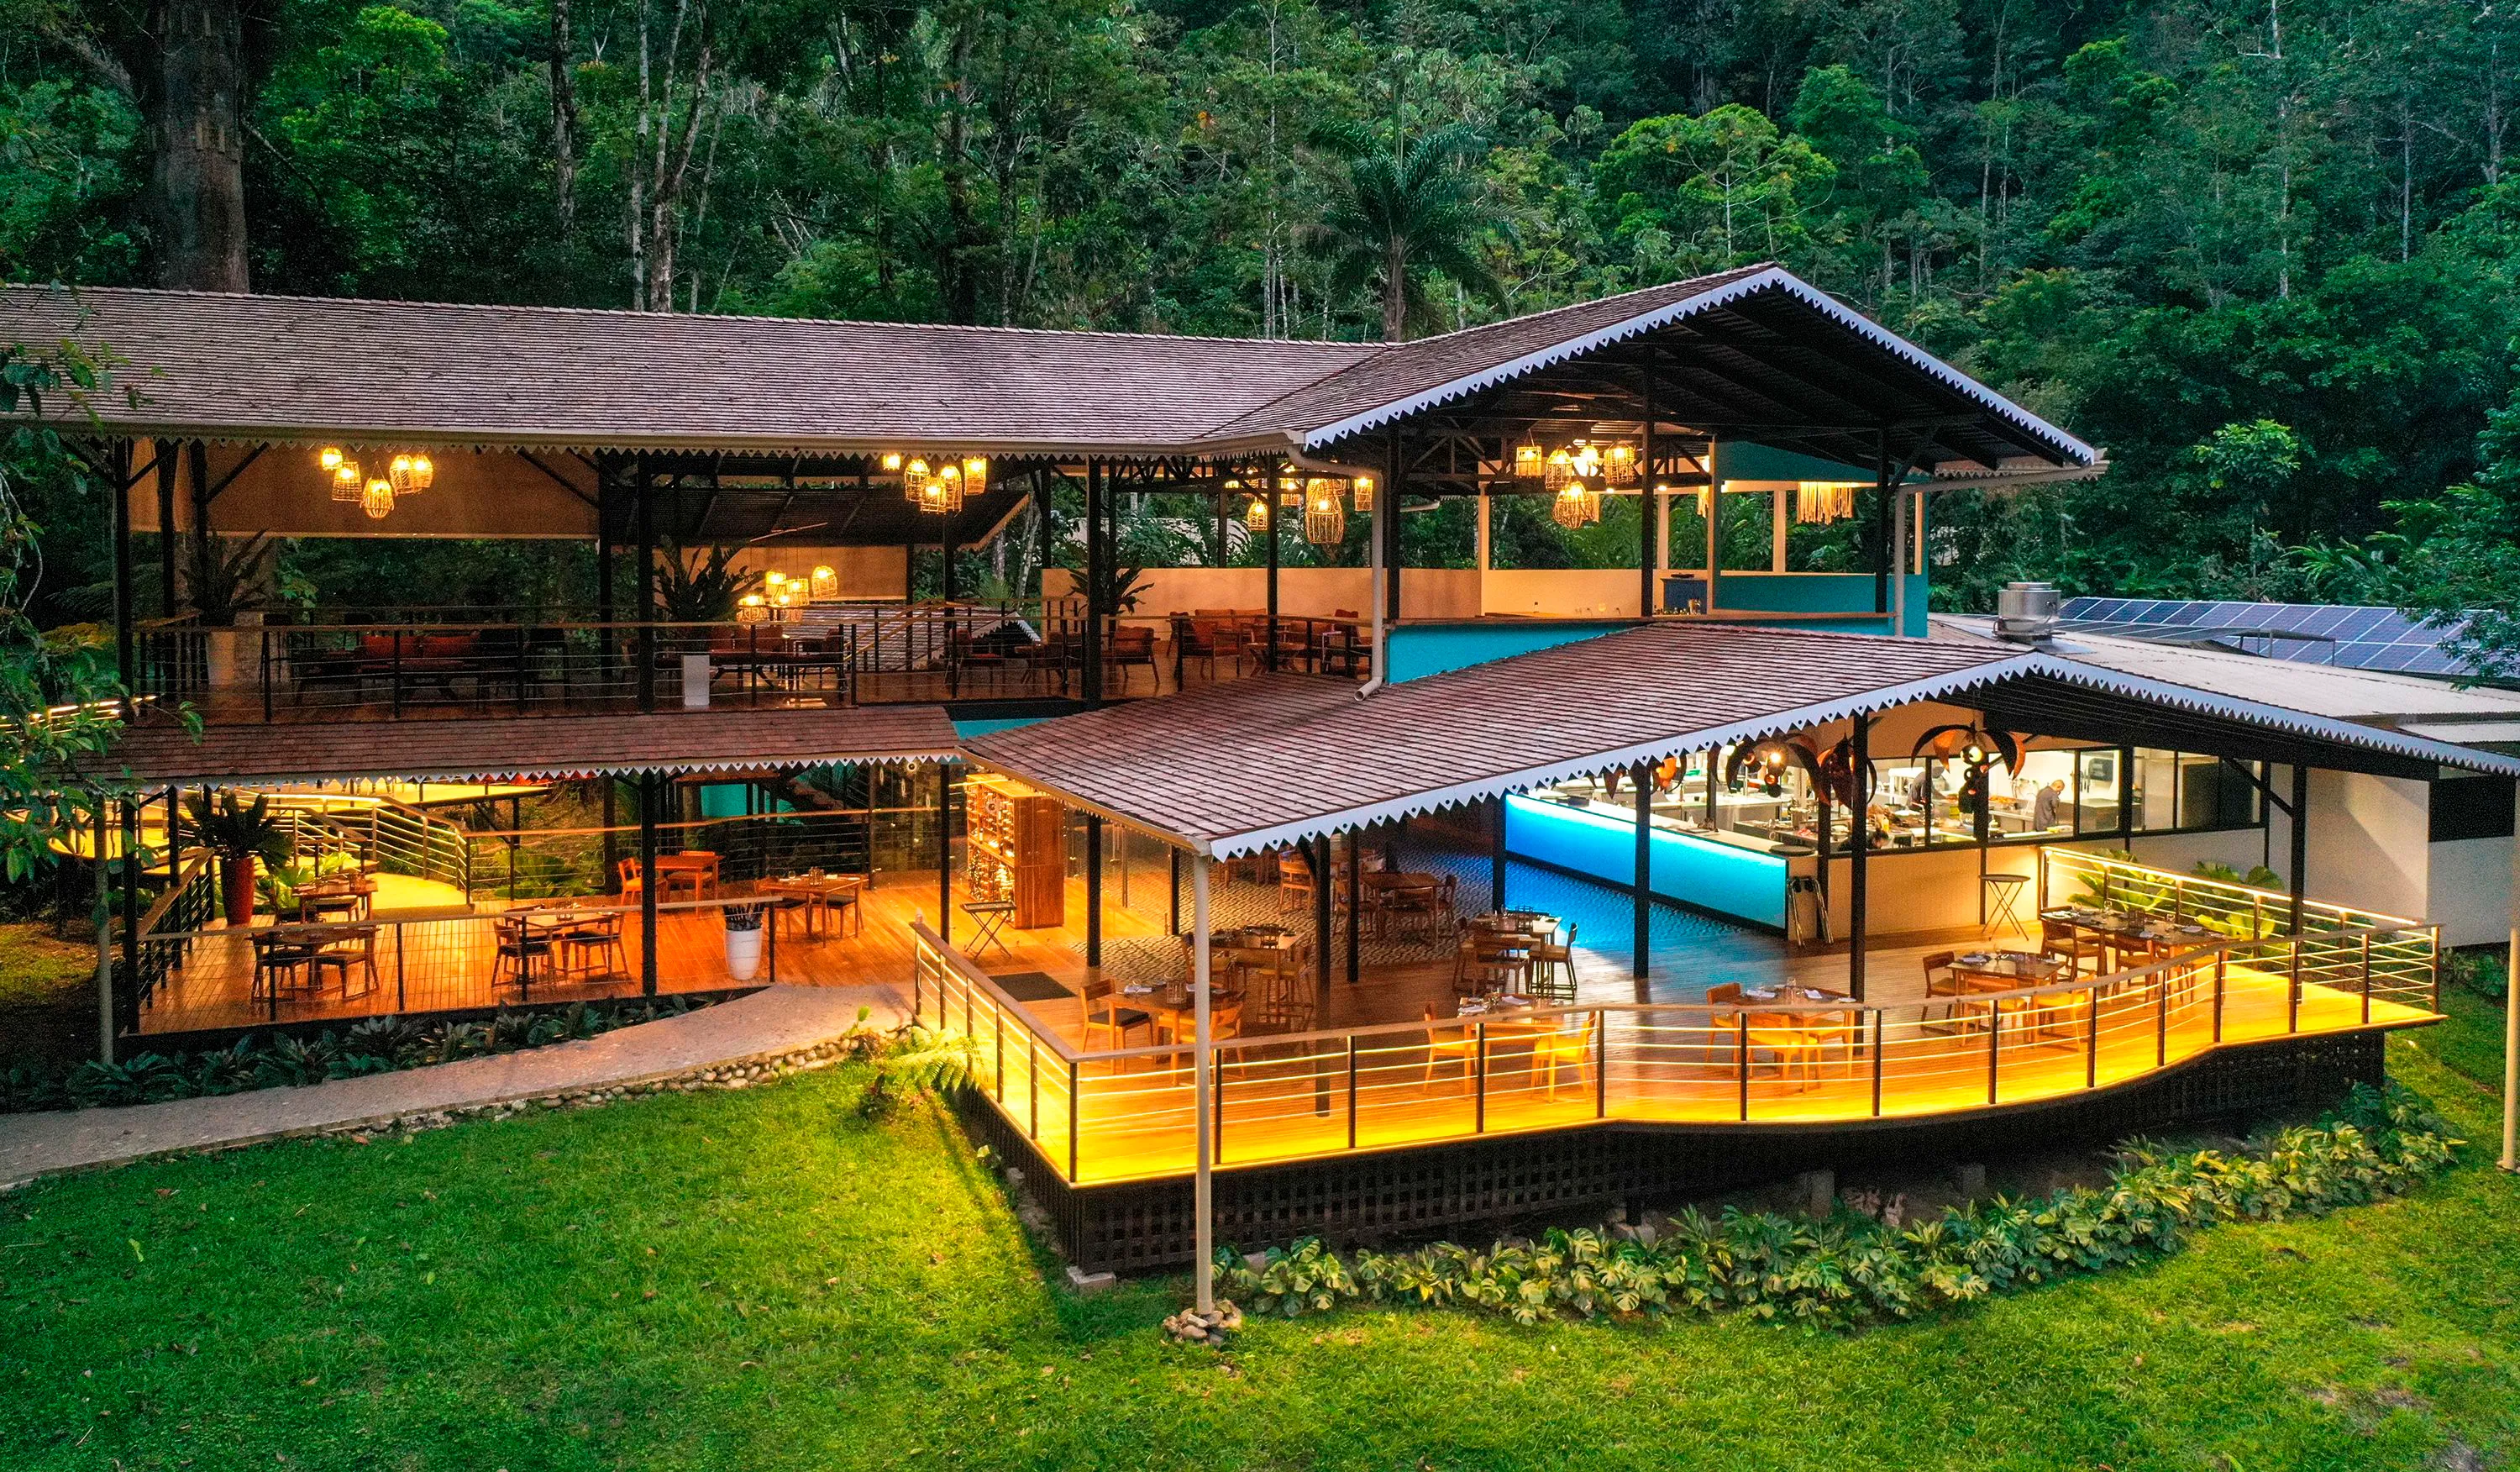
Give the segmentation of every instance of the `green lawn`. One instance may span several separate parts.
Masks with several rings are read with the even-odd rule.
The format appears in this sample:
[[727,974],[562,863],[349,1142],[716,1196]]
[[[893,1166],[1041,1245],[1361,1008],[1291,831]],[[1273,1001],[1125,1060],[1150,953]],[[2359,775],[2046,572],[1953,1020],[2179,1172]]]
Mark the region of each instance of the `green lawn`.
[[292,1144],[44,1184],[0,1200],[0,1467],[816,1468],[861,1466],[1517,1468],[2459,1468],[2520,1465],[2520,1189],[2487,1163],[2496,1100],[2442,1059],[2490,1075],[2496,1014],[2464,1005],[2453,1024],[2399,1042],[2393,1062],[2474,1140],[2458,1170],[2407,1199],[2309,1222],[2218,1228],[2152,1269],[2014,1296],[1937,1322],[1829,1337],[1725,1320],[1530,1329],[1456,1313],[1378,1311],[1254,1327],[1225,1356],[1160,1343],[1153,1324],[1179,1301],[1177,1281],[1082,1301],[1047,1284],[1000,1191],[963,1137],[924,1109],[871,1125],[851,1109],[863,1076],[827,1073],[767,1087],[475,1124],[390,1142]]

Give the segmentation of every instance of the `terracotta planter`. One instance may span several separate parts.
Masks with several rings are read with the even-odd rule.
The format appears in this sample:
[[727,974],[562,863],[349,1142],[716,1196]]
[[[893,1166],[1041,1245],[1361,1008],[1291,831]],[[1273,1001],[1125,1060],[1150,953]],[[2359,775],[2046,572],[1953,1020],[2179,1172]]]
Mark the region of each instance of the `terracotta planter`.
[[226,923],[231,929],[249,926],[253,917],[256,889],[256,869],[253,858],[220,860],[222,904]]

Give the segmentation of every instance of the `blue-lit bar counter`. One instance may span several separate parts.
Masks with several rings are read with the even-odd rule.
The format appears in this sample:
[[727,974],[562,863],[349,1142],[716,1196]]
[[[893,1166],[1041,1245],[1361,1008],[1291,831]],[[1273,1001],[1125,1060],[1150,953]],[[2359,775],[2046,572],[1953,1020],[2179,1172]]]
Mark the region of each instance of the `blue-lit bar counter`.
[[[1787,929],[1789,882],[1793,875],[1817,873],[1817,854],[1805,846],[1780,844],[1746,833],[1684,828],[1679,819],[1656,813],[1651,830],[1651,891],[1660,897],[1780,931]],[[1560,788],[1557,796],[1506,798],[1508,853],[1630,889],[1635,884],[1635,826],[1633,805],[1573,795]]]

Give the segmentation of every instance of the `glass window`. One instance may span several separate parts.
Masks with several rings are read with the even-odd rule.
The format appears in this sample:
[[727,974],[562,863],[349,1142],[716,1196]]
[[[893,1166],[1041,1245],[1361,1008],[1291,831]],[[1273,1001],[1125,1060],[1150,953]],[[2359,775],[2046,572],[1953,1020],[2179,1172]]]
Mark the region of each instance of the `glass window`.
[[2112,748],[2078,753],[2074,790],[2073,829],[2078,835],[2096,836],[2118,832],[2123,773],[2119,752]]
[[2138,749],[2135,754],[2135,826],[2138,831],[2169,831],[2181,826],[2178,805],[2182,792],[2180,774],[2181,756],[2177,753],[2150,749]]

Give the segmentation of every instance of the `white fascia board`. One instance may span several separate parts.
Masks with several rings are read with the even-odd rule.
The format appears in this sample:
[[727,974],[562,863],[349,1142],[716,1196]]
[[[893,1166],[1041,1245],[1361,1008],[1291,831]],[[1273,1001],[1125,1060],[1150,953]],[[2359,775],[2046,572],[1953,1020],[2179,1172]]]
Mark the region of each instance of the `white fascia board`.
[[2087,466],[2102,458],[2098,450],[1848,307],[1778,266],[1641,314],[1586,335],[1564,341],[1304,434],[1304,447],[1314,448],[1612,344],[1768,290],[1781,289],[1840,325],[1927,373]]
[[1373,823],[1476,802],[1552,782],[1720,745],[1760,740],[1917,702],[1946,698],[2030,670],[2032,657],[2027,654],[1834,700],[1683,733],[1667,734],[1646,742],[1245,832],[1216,837],[1210,844],[1216,857],[1233,857],[1342,828]]

